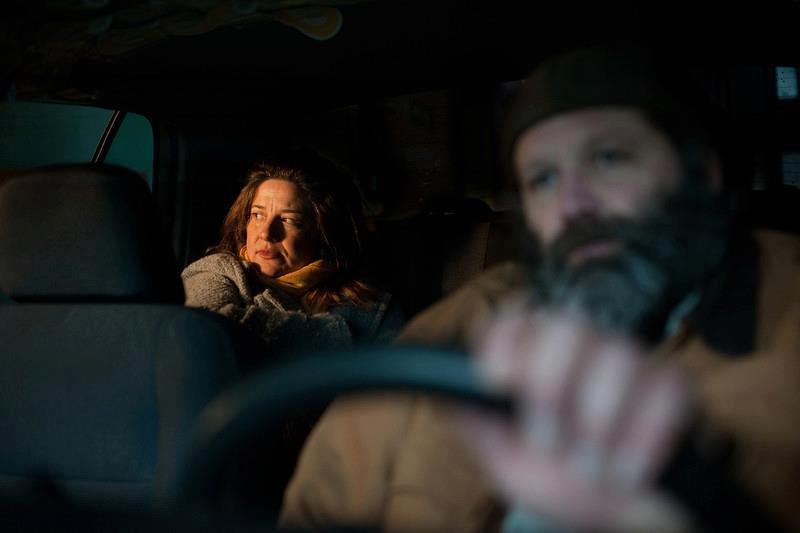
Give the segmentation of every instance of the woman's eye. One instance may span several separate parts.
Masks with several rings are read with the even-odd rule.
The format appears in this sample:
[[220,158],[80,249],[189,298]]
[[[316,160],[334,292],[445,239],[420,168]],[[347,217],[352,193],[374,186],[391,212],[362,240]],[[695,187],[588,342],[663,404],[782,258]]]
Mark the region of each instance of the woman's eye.
[[283,223],[295,226],[299,226],[301,222],[297,219],[283,217],[281,220]]
[[251,219],[257,220],[259,221],[263,219],[263,215],[261,213],[257,212],[251,212]]

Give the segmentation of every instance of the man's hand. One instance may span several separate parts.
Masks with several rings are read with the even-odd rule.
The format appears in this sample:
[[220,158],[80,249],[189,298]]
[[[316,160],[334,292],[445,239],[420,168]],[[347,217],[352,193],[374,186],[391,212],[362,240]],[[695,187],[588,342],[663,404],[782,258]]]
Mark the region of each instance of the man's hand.
[[517,308],[496,318],[484,331],[476,347],[481,373],[492,387],[510,393],[519,405],[518,419],[512,423],[475,410],[465,413],[461,422],[469,441],[499,492],[512,504],[567,526],[593,530],[682,529],[688,524],[672,502],[657,491],[651,482],[668,457],[689,418],[692,403],[689,382],[678,368],[666,361],[647,357],[644,348],[632,340],[603,333],[574,318],[533,313]]

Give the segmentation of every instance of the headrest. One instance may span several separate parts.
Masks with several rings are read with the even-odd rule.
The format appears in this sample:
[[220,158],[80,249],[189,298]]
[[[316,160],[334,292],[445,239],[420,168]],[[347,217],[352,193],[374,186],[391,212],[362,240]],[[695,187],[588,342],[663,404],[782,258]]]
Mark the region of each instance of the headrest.
[[154,201],[142,178],[133,172],[117,165],[84,165],[49,166],[6,174],[0,184],[0,291],[16,301],[70,302],[95,301],[127,301],[183,303],[183,293],[171,251],[160,236]]

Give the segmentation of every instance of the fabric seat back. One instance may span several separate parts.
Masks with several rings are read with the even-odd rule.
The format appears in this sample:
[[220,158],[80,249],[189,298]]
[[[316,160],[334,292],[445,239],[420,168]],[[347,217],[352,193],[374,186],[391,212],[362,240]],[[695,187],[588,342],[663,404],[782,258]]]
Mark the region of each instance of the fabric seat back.
[[25,499],[36,479],[48,479],[70,500],[106,504],[138,504],[166,498],[173,471],[181,462],[195,417],[209,400],[235,381],[239,374],[237,356],[246,340],[234,326],[215,314],[183,307],[181,286],[170,252],[160,243],[152,198],[140,177],[122,168],[73,165],[37,169],[10,176],[0,184],[0,290],[10,298],[0,305],[0,464],[0,498]]

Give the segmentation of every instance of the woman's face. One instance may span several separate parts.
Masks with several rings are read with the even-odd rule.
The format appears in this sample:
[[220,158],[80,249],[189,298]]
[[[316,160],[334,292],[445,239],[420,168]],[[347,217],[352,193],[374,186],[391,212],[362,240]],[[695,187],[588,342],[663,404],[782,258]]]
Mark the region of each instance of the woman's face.
[[258,267],[262,274],[271,277],[277,277],[299,269],[318,258],[319,241],[310,206],[301,195],[295,184],[288,181],[277,179],[269,179],[259,185],[251,205],[246,233],[246,248],[250,261]]

